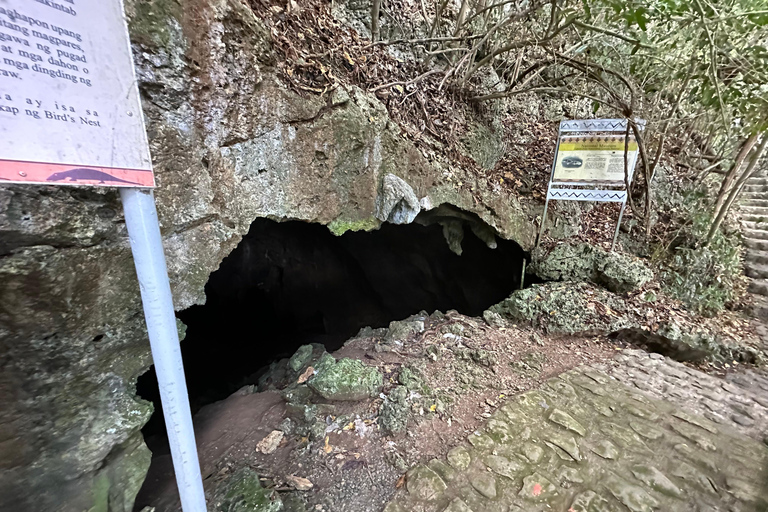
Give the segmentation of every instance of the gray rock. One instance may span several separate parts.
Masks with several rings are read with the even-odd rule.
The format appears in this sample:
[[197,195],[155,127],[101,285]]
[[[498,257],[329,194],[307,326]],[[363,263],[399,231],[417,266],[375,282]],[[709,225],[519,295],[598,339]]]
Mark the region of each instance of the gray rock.
[[622,293],[637,290],[653,278],[653,273],[640,259],[624,254],[605,251],[597,247],[587,244],[570,245],[566,244],[560,244],[546,254],[542,249],[534,253],[530,269],[541,278],[547,280],[580,281],[589,281],[602,286],[616,293]]
[[398,341],[403,342],[412,336],[423,332],[425,328],[424,320],[423,318],[419,319],[412,317],[408,319],[400,321],[394,321],[390,322],[388,331],[384,337],[385,341]]
[[432,470],[425,466],[416,466],[407,472],[406,485],[408,492],[413,496],[418,499],[426,501],[437,501],[441,497],[443,492],[448,488],[445,482]]
[[409,224],[414,220],[420,211],[421,207],[418,198],[411,187],[402,179],[392,174],[387,174],[382,181],[381,189],[376,199],[376,216],[379,220],[389,222],[395,224]]
[[303,368],[311,359],[313,354],[313,347],[310,345],[303,345],[292,355],[290,359],[288,364],[291,369],[295,372],[297,372]]

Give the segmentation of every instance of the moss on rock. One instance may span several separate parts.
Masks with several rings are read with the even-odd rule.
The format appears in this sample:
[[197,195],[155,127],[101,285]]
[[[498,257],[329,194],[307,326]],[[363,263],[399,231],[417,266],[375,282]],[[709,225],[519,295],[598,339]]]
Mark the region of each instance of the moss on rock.
[[531,270],[541,278],[547,280],[586,280],[602,286],[616,293],[624,293],[637,290],[653,278],[653,272],[639,259],[628,255],[610,252],[588,244],[569,245],[562,243],[547,253],[540,251],[534,253]]
[[537,284],[525,289],[514,292],[511,296],[488,310],[512,321],[523,322],[547,329],[550,333],[585,334],[611,332],[631,326],[633,323],[626,313],[626,304],[621,298],[609,292],[586,283],[555,283]]
[[383,377],[377,369],[366,365],[359,360],[345,358],[333,363],[326,361],[317,368],[317,374],[308,381],[309,387],[324,398],[331,400],[353,401],[375,396],[380,390],[383,384]]
[[331,233],[337,236],[340,236],[349,231],[372,231],[378,229],[382,222],[374,217],[370,217],[368,218],[354,220],[350,220],[339,218],[332,220],[327,226]]
[[218,485],[213,502],[213,509],[217,512],[279,512],[283,510],[283,503],[274,491],[263,488],[260,483],[258,474],[248,468],[241,468],[234,473],[225,481]]
[[404,432],[407,425],[409,413],[409,408],[407,402],[408,390],[405,386],[399,385],[392,389],[387,398],[382,405],[379,414],[379,425],[386,433],[393,434]]

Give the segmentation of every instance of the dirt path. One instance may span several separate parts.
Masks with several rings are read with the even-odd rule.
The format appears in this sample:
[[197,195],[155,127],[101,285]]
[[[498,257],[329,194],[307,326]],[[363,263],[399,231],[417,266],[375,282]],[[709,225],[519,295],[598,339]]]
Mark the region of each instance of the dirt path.
[[[209,507],[216,511],[216,489],[222,487],[240,467],[252,468],[258,474],[264,487],[277,490],[286,511],[319,510],[338,512],[380,511],[394,494],[407,467],[438,457],[444,457],[450,448],[480,427],[507,398],[539,386],[543,381],[579,365],[607,360],[617,352],[608,340],[546,336],[525,327],[491,328],[481,320],[453,313],[447,316],[427,317],[425,330],[397,344],[384,344],[380,335],[353,339],[333,355],[337,358],[352,357],[380,369],[386,383],[379,397],[359,402],[317,403],[316,417],[323,418],[320,435],[307,434],[303,417],[276,392],[256,393],[247,388],[223,401],[206,407],[195,416],[195,427]],[[169,454],[154,457],[148,478],[137,500],[137,511],[148,505],[160,512],[180,510]],[[386,396],[403,383],[404,368],[412,376],[403,419],[408,422],[404,431],[393,434],[382,431],[379,413]],[[284,433],[282,441],[273,453],[265,454],[256,449],[258,443],[274,430]],[[293,475],[311,480],[313,487],[310,491],[296,491],[289,482]]]

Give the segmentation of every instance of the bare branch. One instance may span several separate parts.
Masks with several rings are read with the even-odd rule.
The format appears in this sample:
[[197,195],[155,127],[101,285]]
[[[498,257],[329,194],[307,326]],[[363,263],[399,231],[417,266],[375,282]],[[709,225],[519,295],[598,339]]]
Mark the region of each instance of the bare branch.
[[431,75],[442,73],[444,71],[438,70],[430,70],[409,81],[398,81],[380,85],[368,90],[369,92],[374,93],[381,90],[399,85],[402,86],[406,86],[411,85],[417,83]]
[[592,25],[576,20],[575,20],[573,25],[595,32],[597,32],[614,37],[637,46],[649,49],[655,48],[653,46],[642,42],[637,39],[629,37],[620,33],[612,31],[608,29]]

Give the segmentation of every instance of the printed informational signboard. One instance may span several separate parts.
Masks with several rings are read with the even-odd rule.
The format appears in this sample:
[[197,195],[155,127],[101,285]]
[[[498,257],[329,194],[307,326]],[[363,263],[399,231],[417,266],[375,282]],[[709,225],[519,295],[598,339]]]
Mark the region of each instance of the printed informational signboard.
[[0,0],[0,183],[40,183],[44,184],[137,187],[154,187],[154,180],[121,0]]
[[[624,183],[625,177],[624,153],[625,149],[625,137],[608,135],[600,136],[564,136],[560,139],[555,166],[553,181],[559,182],[612,183]],[[628,144],[627,166],[630,171],[634,169],[638,147],[634,137],[631,137]]]
[[[628,196],[628,187],[631,183],[638,154],[638,145],[634,136],[627,137],[630,122],[626,119],[585,119],[583,120],[561,120],[558,132],[558,142],[547,192],[542,218],[535,246],[539,245],[546,223],[549,201],[554,200],[609,202],[622,203],[610,251],[614,249]],[[638,130],[643,130],[646,122],[640,118],[632,121]],[[625,167],[625,149],[627,158]]]

